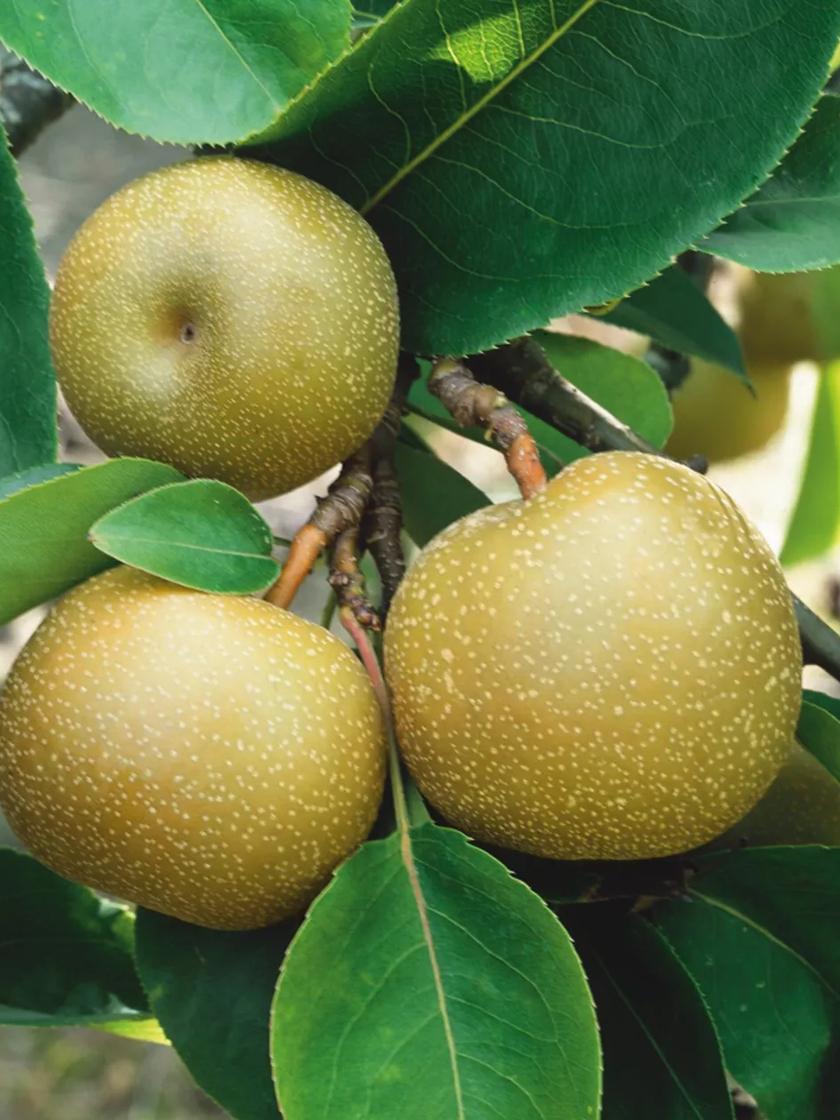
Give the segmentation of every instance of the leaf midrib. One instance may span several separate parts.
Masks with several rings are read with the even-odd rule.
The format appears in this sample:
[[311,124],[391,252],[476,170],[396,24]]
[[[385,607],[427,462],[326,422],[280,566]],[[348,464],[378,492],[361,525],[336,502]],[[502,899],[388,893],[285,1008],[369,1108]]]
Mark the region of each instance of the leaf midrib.
[[103,546],[139,544],[205,553],[245,559],[274,562],[271,556],[257,552],[249,552],[173,540],[171,538],[141,537],[125,532],[121,533],[110,532],[91,534],[91,542]]
[[400,182],[425,161],[534,63],[580,20],[600,0],[584,0],[578,10],[554,30],[539,47],[523,58],[495,85],[459,116],[413,158],[405,163],[376,193],[365,201],[359,210],[363,215],[368,213],[398,186]]
[[414,899],[429,960],[445,1037],[452,1075],[457,1112],[455,1120],[466,1120],[457,1051],[449,1010],[427,908],[413,854],[410,830],[406,820],[401,823],[400,851]]

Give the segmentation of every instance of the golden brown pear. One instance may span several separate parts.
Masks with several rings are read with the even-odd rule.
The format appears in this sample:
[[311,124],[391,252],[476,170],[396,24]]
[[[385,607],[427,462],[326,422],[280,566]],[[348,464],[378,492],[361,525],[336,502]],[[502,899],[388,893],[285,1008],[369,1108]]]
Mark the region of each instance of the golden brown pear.
[[69,405],[91,438],[107,453],[145,456],[169,462],[188,475],[220,478],[257,500],[288,490],[311,479],[355,450],[370,434],[386,406],[394,378],[398,341],[398,319],[394,278],[382,244],[360,215],[327,189],[296,174],[258,162],[216,156],[170,166],[135,181],[112,196],[82,225],[60,264],[52,303],[51,342],[56,371]]
[[723,491],[679,463],[634,453],[605,453],[572,463],[537,497],[480,510],[449,527],[425,548],[394,599],[386,634],[386,665],[402,752],[420,788],[448,820],[481,840],[546,857],[570,859],[628,859],[663,856],[701,845],[741,818],[769,787],[787,755],[800,705],[801,650],[789,592],[770,548]]
[[346,646],[320,627],[256,599],[202,594],[124,567],[107,571],[72,590],[39,628],[14,665],[0,699],[0,803],[17,835],[39,859],[61,874],[136,903],[204,926],[231,929],[261,927],[301,910],[326,881],[334,867],[366,837],[377,811],[384,778],[383,730],[379,708],[366,676]]
[[755,393],[729,371],[710,363],[694,359],[689,377],[673,392],[671,400],[674,413],[674,429],[667,446],[668,452],[679,459],[702,453],[710,462],[726,461],[762,449],[781,427],[787,415],[791,368],[782,366],[756,365],[749,370]]
[[805,844],[840,845],[840,784],[819,761],[796,742],[781,771],[762,799],[745,817],[711,845],[714,849],[746,846]]

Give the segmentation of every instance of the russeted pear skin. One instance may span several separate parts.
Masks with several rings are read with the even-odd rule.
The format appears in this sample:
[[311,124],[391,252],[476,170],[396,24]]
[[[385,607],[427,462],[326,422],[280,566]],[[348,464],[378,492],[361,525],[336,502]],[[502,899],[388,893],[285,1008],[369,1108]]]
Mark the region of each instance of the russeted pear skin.
[[37,857],[58,873],[127,900],[197,924],[226,930],[263,927],[302,910],[337,866],[365,838],[376,816],[384,779],[384,733],[379,707],[365,674],[348,648],[322,628],[259,600],[192,592],[123,566],[88,580],[61,600],[18,657],[0,697],[0,803],[17,835]]
[[423,550],[394,599],[385,637],[386,668],[402,753],[421,790],[448,821],[481,840],[545,857],[568,859],[630,859],[664,856],[700,846],[744,816],[774,780],[788,752],[800,705],[801,650],[789,592],[769,547],[724,491],[679,463],[640,454],[615,452],[592,456],[570,465],[534,498],[479,510],[448,527]]
[[139,455],[168,462],[188,475],[222,479],[257,500],[293,489],[346,457],[367,439],[387,405],[395,374],[399,330],[395,282],[388,258],[374,231],[355,210],[325,188],[297,174],[259,162],[227,157],[209,157],[169,166],[134,181],[106,200],[78,231],[59,266],[52,303],[50,344],[58,377],[70,407],[90,437],[108,454]]

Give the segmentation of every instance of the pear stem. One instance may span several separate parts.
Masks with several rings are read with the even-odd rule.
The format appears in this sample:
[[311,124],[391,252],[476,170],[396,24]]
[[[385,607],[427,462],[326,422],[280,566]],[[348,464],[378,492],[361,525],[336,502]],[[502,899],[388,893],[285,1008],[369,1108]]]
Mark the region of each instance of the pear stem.
[[407,392],[417,372],[416,359],[402,354],[398,367],[396,382],[389,406],[368,441],[344,463],[337,479],[332,483],[326,496],[319,501],[311,518],[295,535],[279,577],[266,593],[265,598],[275,606],[288,609],[323,549],[333,546],[331,582],[342,605],[353,605],[364,625],[378,628],[379,621],[364,593],[364,581],[357,565],[364,545],[369,548],[382,577],[384,609],[406,569],[400,542],[401,510],[393,465],[394,448]]
[[509,471],[517,483],[523,498],[530,498],[545,488],[547,479],[536,445],[521,414],[495,386],[478,383],[468,368],[452,358],[442,358],[436,362],[429,379],[429,391],[438,397],[461,427],[482,426],[504,454]]
[[408,832],[410,820],[404,787],[394,727],[392,710],[387,687],[376,655],[367,632],[350,608],[345,607],[340,610],[340,620],[357,647],[362,664],[370,680],[381,709],[388,739],[389,770],[394,808],[398,830],[402,833]]

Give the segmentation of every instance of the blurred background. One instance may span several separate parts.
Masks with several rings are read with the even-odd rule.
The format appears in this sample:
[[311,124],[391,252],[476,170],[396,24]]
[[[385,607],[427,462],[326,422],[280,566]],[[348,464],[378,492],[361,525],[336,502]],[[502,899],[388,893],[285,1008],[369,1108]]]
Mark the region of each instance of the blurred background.
[[[91,1030],[25,1030],[0,1027],[0,1120],[188,1120],[225,1115],[194,1086],[168,1047],[130,1041]],[[25,152],[20,161],[21,179],[34,216],[36,232],[50,279],[69,239],[88,214],[119,186],[156,167],[185,157],[184,150],[161,146],[118,132],[81,107],[74,107]],[[775,549],[780,550],[802,473],[818,380],[817,367],[802,362],[792,370],[773,432],[759,450],[714,464],[709,475],[725,487],[759,526]],[[514,488],[497,453],[440,430],[424,437],[435,442],[436,449],[495,500],[514,495]],[[840,608],[837,555],[830,555],[789,572],[793,588],[825,617],[836,617]],[[325,492],[329,475],[261,509],[278,535],[289,537],[309,514],[316,494]],[[44,613],[40,608],[0,631],[0,679]],[[640,338],[587,320],[569,320],[553,324],[556,329],[597,335],[599,340],[640,352]],[[78,462],[94,462],[101,458],[69,416],[61,417],[64,458]],[[315,571],[298,600],[300,612],[318,619],[327,594],[322,572]],[[834,685],[817,670],[809,670],[807,684],[830,692]],[[712,295],[726,313],[727,279],[722,276],[720,292]],[[15,841],[0,817],[0,844]]]

